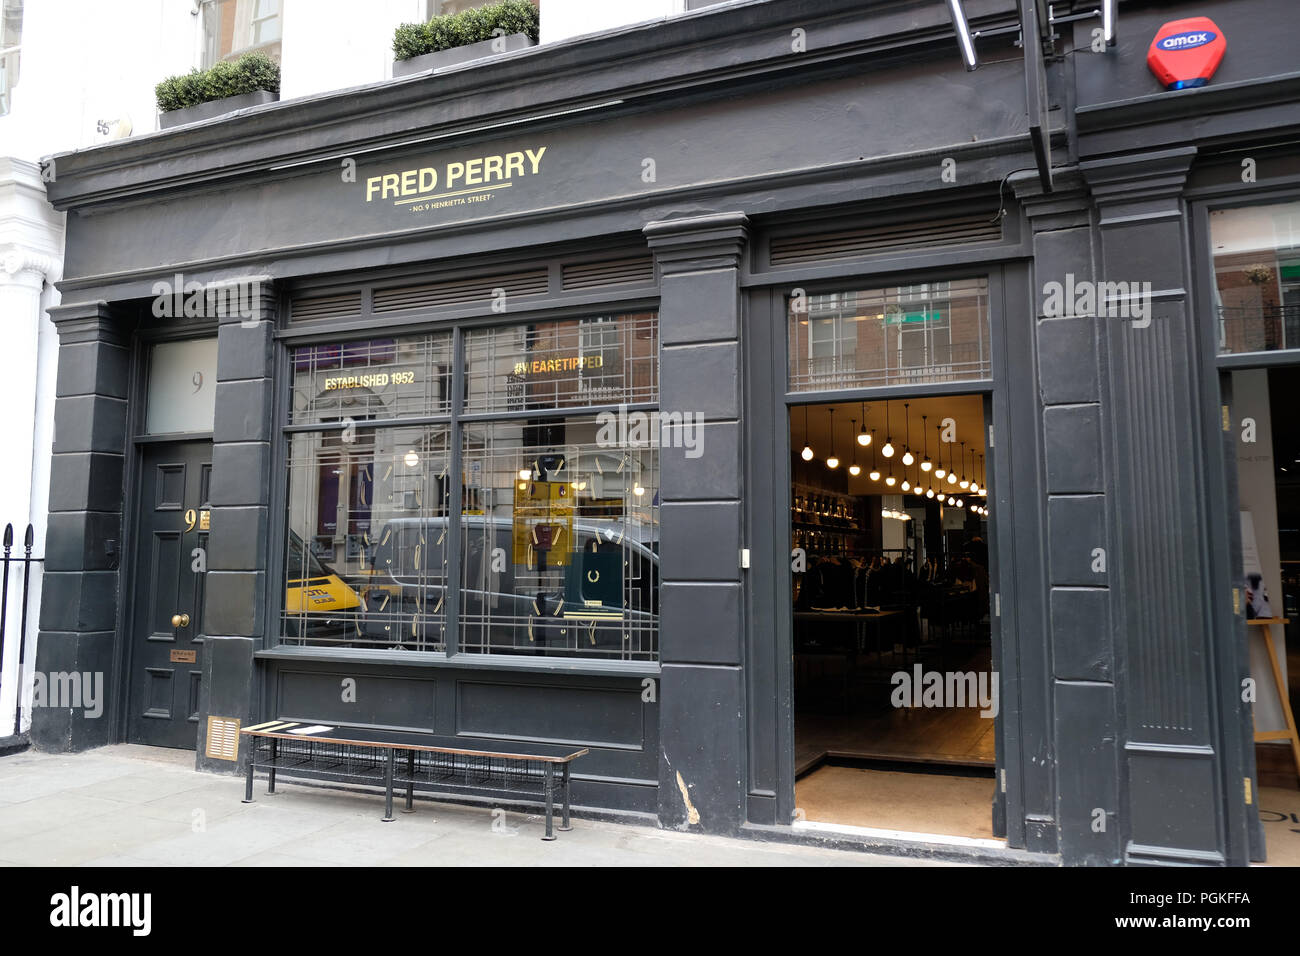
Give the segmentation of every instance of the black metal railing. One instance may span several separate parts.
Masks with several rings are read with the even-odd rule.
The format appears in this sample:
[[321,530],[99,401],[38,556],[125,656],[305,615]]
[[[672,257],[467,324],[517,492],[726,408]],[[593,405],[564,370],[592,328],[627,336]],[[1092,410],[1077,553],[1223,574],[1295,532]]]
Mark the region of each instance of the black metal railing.
[[[11,623],[17,623],[18,652],[16,665],[10,677],[16,684],[13,734],[17,735],[21,732],[22,684],[26,647],[25,638],[29,614],[32,578],[31,573],[33,564],[44,564],[44,557],[33,557],[34,530],[31,524],[26,525],[21,556],[13,554],[14,529],[11,522],[5,526],[3,537],[3,555],[0,559],[0,660],[0,682],[5,679],[2,665],[5,658],[5,644],[12,630]],[[11,607],[10,596],[11,573],[16,584],[21,574],[21,597],[13,603],[20,604],[20,610]]]

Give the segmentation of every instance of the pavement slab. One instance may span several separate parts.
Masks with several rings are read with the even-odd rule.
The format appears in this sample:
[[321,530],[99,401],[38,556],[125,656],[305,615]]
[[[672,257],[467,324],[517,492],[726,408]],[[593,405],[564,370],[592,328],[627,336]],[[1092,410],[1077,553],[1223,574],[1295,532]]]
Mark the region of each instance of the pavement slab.
[[284,781],[271,796],[259,777],[253,804],[243,804],[243,777],[195,771],[193,753],[119,744],[77,754],[52,754],[29,751],[0,758],[0,865],[137,867],[162,866],[510,866],[931,866],[948,864],[846,850],[691,834],[579,817],[555,842],[542,842],[543,820],[539,813],[417,800],[414,814],[398,813],[395,822],[382,823],[382,796]]

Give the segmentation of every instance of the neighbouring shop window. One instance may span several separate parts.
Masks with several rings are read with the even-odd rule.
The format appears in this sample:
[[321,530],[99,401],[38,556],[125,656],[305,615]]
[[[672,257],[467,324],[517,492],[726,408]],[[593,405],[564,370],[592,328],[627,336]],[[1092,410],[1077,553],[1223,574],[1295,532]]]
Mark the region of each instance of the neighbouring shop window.
[[19,81],[20,52],[23,12],[23,0],[0,0],[0,115],[6,115],[11,109],[11,93]]
[[209,67],[221,60],[233,59],[252,50],[261,50],[279,61],[281,46],[281,0],[205,0],[203,7],[203,19],[205,39],[204,68]]
[[1226,354],[1300,348],[1300,201],[1211,211],[1210,226],[1215,278],[1215,305],[1218,317],[1219,354]]
[[212,432],[214,423],[217,356],[217,338],[210,337],[154,344],[149,355],[145,431],[150,434]]
[[[286,561],[283,642],[428,651],[526,654],[648,661],[657,657],[659,450],[648,430],[629,427],[633,415],[648,419],[657,398],[657,315],[641,313],[466,330],[462,400],[453,402],[451,332],[309,345],[292,350],[288,450]],[[582,406],[616,406],[617,412],[582,411]],[[453,530],[460,532],[460,549],[452,551]],[[586,375],[607,375],[589,388]]]
[[795,391],[986,379],[991,375],[988,282],[983,278],[913,285],[793,296],[787,299],[789,347],[789,389]]

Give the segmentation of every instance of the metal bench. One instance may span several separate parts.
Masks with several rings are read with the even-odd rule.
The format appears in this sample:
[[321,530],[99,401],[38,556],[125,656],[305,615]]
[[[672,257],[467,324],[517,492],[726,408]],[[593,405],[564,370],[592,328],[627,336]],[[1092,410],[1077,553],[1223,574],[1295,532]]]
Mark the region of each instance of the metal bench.
[[268,774],[268,794],[275,794],[276,774],[384,787],[386,801],[384,822],[392,822],[394,788],[406,788],[405,812],[413,812],[414,790],[499,796],[538,796],[545,802],[545,840],[553,840],[553,807],[558,784],[562,805],[561,831],[570,831],[570,786],[572,761],[588,753],[587,749],[513,741],[506,747],[478,741],[471,745],[457,737],[316,725],[286,721],[270,721],[240,730],[250,742],[244,803],[253,802],[253,775],[260,769]]

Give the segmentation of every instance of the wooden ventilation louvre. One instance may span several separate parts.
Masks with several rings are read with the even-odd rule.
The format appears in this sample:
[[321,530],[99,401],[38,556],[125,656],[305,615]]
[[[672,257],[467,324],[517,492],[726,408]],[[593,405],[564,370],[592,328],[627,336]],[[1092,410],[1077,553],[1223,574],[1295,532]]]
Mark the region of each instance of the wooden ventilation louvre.
[[415,309],[443,308],[457,305],[484,304],[491,302],[503,289],[507,298],[544,294],[549,291],[548,272],[545,268],[510,274],[448,280],[375,290],[373,296],[373,313],[384,313]]
[[357,290],[333,295],[296,297],[291,300],[290,312],[292,321],[305,321],[349,317],[359,317],[361,313],[361,292]]
[[654,280],[653,259],[649,256],[632,256],[621,258],[590,262],[567,264],[562,268],[562,285],[564,290],[579,290],[618,285],[651,285]]
[[886,252],[996,241],[1002,239],[1001,224],[993,215],[982,213],[977,215],[910,223],[891,224],[829,233],[775,237],[770,242],[770,265],[775,266],[803,265],[831,259],[859,258]]

